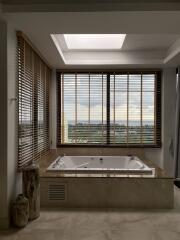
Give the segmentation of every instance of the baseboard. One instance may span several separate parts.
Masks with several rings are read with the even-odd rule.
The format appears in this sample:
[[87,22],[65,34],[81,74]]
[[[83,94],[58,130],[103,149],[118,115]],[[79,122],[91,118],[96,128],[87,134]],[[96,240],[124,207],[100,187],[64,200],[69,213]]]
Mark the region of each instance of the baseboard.
[[10,228],[9,227],[9,218],[8,217],[6,218],[0,218],[0,229],[3,230]]

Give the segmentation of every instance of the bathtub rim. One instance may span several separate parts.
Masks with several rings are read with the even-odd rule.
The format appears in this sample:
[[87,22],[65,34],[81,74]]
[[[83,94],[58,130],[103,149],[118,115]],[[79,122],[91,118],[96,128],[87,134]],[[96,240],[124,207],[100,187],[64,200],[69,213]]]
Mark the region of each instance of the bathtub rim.
[[[97,174],[101,175],[105,174],[110,175],[114,174],[114,176],[117,175],[127,176],[130,175],[134,176],[138,175],[138,177],[141,177],[145,175],[148,176],[155,176],[156,172],[155,168],[152,168],[150,167],[145,163],[137,156],[132,155],[123,155],[115,156],[109,155],[105,156],[99,155],[84,155],[77,156],[79,155],[73,156],[68,155],[66,156],[59,156],[46,168],[46,172],[54,173],[71,174],[86,174],[88,175],[93,174]],[[51,165],[60,158],[67,157],[71,158],[74,157],[78,157],[82,158],[84,157],[93,158],[110,157],[114,158],[118,157],[125,158],[130,157],[133,156],[135,159],[132,160],[137,161],[144,165],[146,169],[137,169],[117,168],[75,168],[77,167],[72,168],[68,168],[54,169],[50,168]]]

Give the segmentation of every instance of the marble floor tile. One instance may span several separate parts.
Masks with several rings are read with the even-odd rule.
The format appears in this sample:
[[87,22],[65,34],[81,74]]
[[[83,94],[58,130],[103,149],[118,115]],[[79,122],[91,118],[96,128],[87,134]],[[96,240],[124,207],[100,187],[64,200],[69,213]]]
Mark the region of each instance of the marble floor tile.
[[0,231],[0,240],[132,240],[180,240],[180,190],[176,188],[175,191],[175,205],[174,209],[168,210],[136,210],[114,209],[70,209],[64,210],[56,209],[42,210],[40,218],[29,223],[26,228],[20,229],[16,229],[12,228],[7,231]]

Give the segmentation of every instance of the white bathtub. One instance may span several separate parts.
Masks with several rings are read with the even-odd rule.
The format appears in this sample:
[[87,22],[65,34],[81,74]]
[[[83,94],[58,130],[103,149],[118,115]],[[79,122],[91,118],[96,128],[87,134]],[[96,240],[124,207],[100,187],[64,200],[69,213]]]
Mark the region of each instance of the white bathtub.
[[101,174],[109,174],[132,175],[143,176],[147,175],[148,176],[152,176],[155,174],[154,169],[150,168],[137,157],[135,156],[62,156],[64,157],[59,156],[47,169],[47,171],[60,171],[64,173],[68,173],[91,174],[91,173],[96,174],[100,173]]

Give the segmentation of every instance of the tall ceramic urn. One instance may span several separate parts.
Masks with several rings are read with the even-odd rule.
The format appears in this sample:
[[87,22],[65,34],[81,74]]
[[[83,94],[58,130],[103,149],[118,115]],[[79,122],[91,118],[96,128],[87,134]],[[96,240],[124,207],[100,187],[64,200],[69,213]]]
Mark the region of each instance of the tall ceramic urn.
[[31,165],[33,166],[26,167],[23,171],[23,192],[24,196],[28,198],[29,204],[29,220],[32,220],[38,218],[40,214],[40,180],[39,171],[39,167],[35,165]]

